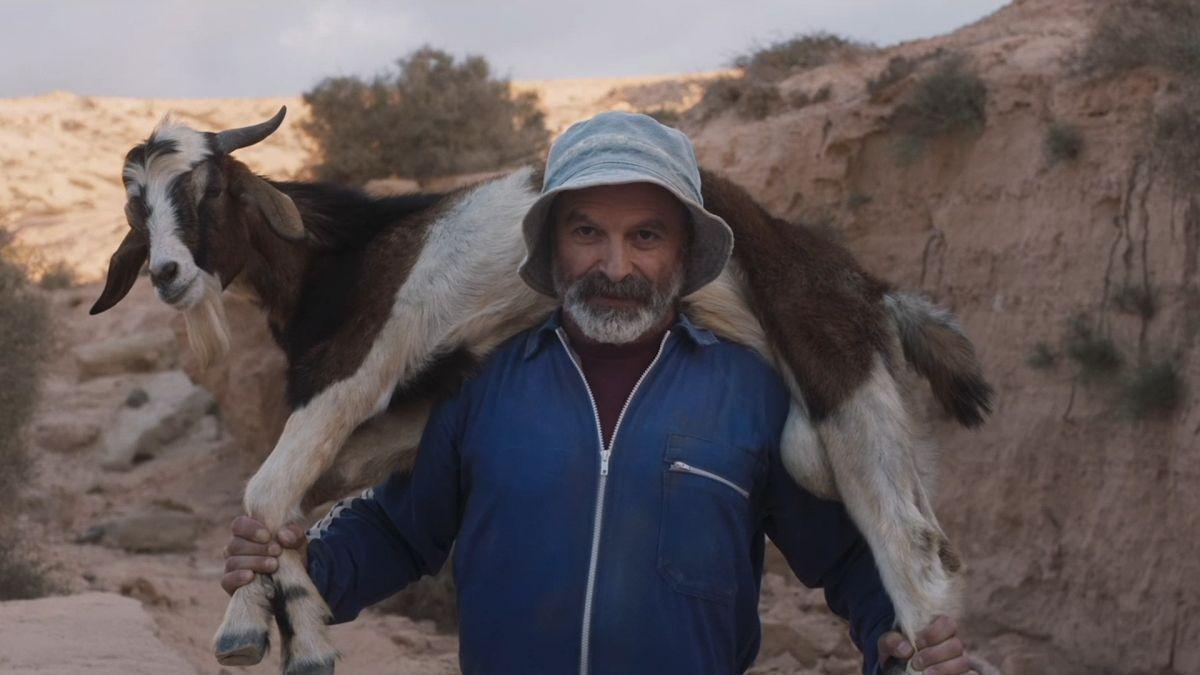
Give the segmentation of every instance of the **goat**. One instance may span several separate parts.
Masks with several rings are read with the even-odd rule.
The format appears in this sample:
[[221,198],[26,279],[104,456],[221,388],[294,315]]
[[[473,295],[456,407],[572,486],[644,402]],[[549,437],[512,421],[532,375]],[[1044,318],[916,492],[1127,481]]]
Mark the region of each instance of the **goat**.
[[[538,323],[555,304],[526,286],[515,272],[524,252],[520,221],[540,190],[540,171],[529,167],[448,193],[377,198],[330,184],[271,181],[258,176],[229,153],[265,139],[282,123],[285,107],[268,121],[218,133],[200,132],[168,118],[126,155],[123,173],[130,230],[112,256],[103,290],[90,313],[107,311],[129,291],[144,263],[161,299],[185,313],[190,345],[204,364],[218,358],[229,345],[220,292],[229,285],[256,298],[287,361],[287,398],[293,410],[274,449],[246,486],[244,508],[273,531],[302,516],[306,507],[379,482],[391,472],[411,466],[433,395],[455,388],[500,342]],[[774,364],[792,391],[792,404],[781,441],[784,464],[794,480],[819,497],[841,499],[873,551],[900,628],[910,639],[938,614],[956,615],[962,565],[934,515],[927,486],[926,445],[919,440],[897,381],[904,360],[928,381],[941,406],[967,427],[981,423],[991,396],[971,344],[951,314],[866,273],[845,249],[798,224],[775,218],[732,182],[702,170],[703,202],[735,230],[735,254],[719,278],[683,300],[696,323],[756,350]],[[268,647],[270,617],[278,617],[286,673],[332,672],[337,654],[327,636],[328,609],[313,586],[298,553],[285,551],[273,576],[261,575],[234,594],[213,645],[222,665],[257,664]]]

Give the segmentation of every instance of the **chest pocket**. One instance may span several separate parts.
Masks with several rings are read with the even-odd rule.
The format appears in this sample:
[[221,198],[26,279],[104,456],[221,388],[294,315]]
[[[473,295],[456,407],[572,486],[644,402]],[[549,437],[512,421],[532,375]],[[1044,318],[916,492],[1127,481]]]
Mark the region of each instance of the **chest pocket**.
[[658,572],[676,592],[721,602],[733,602],[739,578],[749,571],[750,536],[753,531],[751,495],[760,461],[749,451],[688,435],[670,434],[663,458],[663,498],[658,556]]

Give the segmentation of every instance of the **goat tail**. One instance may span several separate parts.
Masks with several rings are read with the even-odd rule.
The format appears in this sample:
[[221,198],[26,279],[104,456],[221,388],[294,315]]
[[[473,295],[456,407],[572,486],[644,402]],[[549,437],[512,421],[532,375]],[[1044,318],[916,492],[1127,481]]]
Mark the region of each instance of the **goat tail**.
[[943,408],[964,426],[973,427],[982,423],[986,414],[991,412],[992,387],[986,382],[972,343],[965,334],[956,317],[946,309],[936,306],[920,295],[898,292],[891,292],[884,295],[884,303],[895,324],[905,358],[915,370],[929,381],[932,392]]

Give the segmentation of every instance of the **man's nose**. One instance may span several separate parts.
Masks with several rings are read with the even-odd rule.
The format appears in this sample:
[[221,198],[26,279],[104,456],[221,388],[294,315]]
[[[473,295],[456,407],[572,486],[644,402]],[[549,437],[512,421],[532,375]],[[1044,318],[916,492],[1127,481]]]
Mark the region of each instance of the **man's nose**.
[[601,269],[611,281],[620,281],[626,278],[632,271],[632,264],[623,244],[619,242],[613,242],[607,248],[604,259],[601,264]]

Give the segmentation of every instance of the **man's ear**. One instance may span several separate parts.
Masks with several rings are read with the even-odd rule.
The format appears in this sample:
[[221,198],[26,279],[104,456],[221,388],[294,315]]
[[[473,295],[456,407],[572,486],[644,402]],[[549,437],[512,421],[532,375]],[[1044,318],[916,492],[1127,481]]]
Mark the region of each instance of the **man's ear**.
[[127,294],[136,280],[139,272],[148,255],[148,247],[145,237],[136,230],[130,229],[110,259],[105,286],[100,296],[90,310],[91,316],[103,312],[115,305]]
[[249,170],[243,167],[235,172],[233,180],[237,183],[236,190],[239,198],[255,205],[276,234],[285,239],[292,241],[304,241],[308,236],[299,212],[292,199]]

